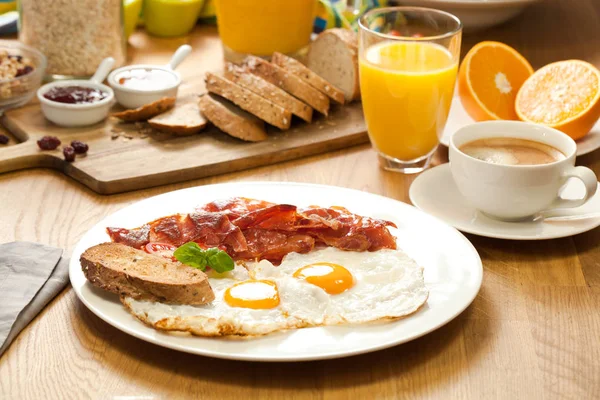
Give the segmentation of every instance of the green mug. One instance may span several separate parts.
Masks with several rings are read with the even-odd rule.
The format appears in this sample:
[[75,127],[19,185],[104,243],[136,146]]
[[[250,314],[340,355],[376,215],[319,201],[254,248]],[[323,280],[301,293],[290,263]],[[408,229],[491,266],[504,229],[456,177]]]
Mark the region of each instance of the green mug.
[[163,37],[172,37],[185,35],[191,31],[195,25],[199,14],[204,4],[205,0],[145,0],[143,13],[144,13],[145,28],[151,35]]

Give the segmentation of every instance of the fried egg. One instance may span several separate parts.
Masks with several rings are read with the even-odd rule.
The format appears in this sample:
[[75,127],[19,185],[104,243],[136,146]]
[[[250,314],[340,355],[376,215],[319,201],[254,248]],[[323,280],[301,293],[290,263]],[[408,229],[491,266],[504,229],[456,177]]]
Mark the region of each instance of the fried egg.
[[200,336],[261,335],[276,331],[313,326],[365,323],[378,320],[395,319],[414,313],[427,301],[428,292],[423,279],[423,269],[402,251],[385,249],[374,252],[351,252],[329,247],[305,254],[289,253],[278,267],[265,260],[244,266],[236,264],[234,270],[224,274],[209,273],[209,281],[215,294],[215,300],[210,304],[198,306],[167,304],[123,298],[123,302],[133,315],[158,329],[184,331]]

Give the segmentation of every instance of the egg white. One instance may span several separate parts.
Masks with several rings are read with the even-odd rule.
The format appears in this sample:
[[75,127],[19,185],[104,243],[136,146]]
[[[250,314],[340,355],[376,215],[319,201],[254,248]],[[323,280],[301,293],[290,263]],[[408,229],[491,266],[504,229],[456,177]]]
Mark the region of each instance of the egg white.
[[[186,331],[199,336],[261,335],[276,331],[310,326],[363,323],[385,319],[396,319],[417,311],[427,301],[428,291],[423,280],[423,270],[401,250],[381,250],[374,252],[350,252],[328,247],[305,254],[289,253],[282,261],[281,265],[275,266],[266,260],[256,263],[247,264],[247,269],[237,263],[234,270],[222,275],[214,274],[208,276],[216,298],[211,304],[199,306],[174,305],[123,298],[123,302],[133,315],[158,329]],[[223,299],[224,291],[235,284],[248,279],[272,280],[277,284],[280,300],[279,306],[271,309],[253,309],[229,306]],[[293,277],[294,272],[307,265],[319,262],[328,262],[343,266],[353,274],[354,285],[342,294],[331,295],[321,288],[304,280]]]

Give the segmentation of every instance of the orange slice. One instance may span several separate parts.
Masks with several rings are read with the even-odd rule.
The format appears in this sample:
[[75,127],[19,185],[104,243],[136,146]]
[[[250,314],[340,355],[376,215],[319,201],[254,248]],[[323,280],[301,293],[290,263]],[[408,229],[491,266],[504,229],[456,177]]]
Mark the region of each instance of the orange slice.
[[513,48],[500,42],[484,41],[474,46],[466,55],[459,69],[458,88],[461,101],[468,114],[476,121],[505,119],[510,120],[518,120],[514,105],[517,93],[521,86],[533,73],[533,69],[528,61]]
[[553,63],[545,66],[533,74],[522,86],[518,93],[515,106],[516,112],[521,120],[546,125],[562,131],[575,139],[579,139],[588,133],[600,117],[600,71],[592,65],[586,62],[578,60],[567,60]]

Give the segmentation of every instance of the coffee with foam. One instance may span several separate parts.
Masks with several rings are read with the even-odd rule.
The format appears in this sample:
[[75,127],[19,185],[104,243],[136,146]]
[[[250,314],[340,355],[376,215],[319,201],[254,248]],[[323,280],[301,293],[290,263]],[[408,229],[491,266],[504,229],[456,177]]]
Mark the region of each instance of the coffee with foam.
[[546,144],[529,140],[515,138],[499,137],[474,140],[459,147],[460,151],[472,157],[492,164],[509,165],[537,165],[553,163],[567,158],[560,150]]

